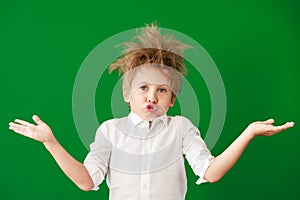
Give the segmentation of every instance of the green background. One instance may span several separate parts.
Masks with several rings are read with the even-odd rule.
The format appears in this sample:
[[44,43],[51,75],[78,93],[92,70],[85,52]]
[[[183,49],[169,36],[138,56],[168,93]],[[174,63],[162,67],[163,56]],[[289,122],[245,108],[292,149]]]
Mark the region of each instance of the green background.
[[[54,133],[63,146],[77,159],[82,161],[87,153],[75,129],[72,113],[72,91],[76,74],[81,64],[90,51],[101,42],[114,35],[126,30],[139,27],[156,20],[160,26],[178,31],[191,37],[203,46],[216,63],[223,79],[227,95],[227,114],[224,128],[218,143],[212,150],[214,155],[221,153],[241,132],[250,122],[273,117],[278,125],[288,120],[293,120],[297,123],[294,128],[272,137],[258,137],[251,143],[235,166],[218,183],[195,185],[197,178],[187,166],[188,188],[187,199],[283,199],[300,199],[299,189],[300,167],[299,155],[300,149],[299,120],[300,106],[299,81],[300,69],[300,2],[291,0],[279,1],[157,1],[124,1],[116,2],[86,1],[81,3],[72,1],[0,1],[0,82],[1,92],[0,115],[0,200],[27,199],[108,199],[108,191],[105,181],[98,192],[84,192],[78,189],[61,171],[42,144],[16,134],[8,130],[8,123],[16,118],[31,120],[32,114],[37,114],[52,127]],[[200,129],[204,135],[209,124],[210,110],[208,95],[203,84],[196,85],[198,78],[191,69],[188,79],[193,83],[193,88],[199,90],[198,97],[204,99],[201,105],[201,114]],[[99,89],[96,95],[97,110],[107,108],[111,91],[110,85],[116,82],[117,74],[112,74]],[[97,113],[100,122],[111,117],[109,112]],[[176,107],[170,112],[176,114]]]

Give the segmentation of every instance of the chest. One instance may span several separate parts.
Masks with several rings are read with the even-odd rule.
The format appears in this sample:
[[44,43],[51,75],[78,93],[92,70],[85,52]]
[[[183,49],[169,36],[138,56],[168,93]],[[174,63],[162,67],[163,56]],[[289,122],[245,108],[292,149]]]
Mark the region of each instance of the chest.
[[179,133],[176,129],[163,129],[157,132],[152,133],[146,132],[142,135],[138,135],[134,134],[118,129],[116,129],[115,133],[110,138],[112,146],[112,149],[110,157],[110,168],[121,171],[125,171],[129,173],[136,173],[151,172],[159,170],[168,166],[173,163],[181,157],[182,157],[182,139]]

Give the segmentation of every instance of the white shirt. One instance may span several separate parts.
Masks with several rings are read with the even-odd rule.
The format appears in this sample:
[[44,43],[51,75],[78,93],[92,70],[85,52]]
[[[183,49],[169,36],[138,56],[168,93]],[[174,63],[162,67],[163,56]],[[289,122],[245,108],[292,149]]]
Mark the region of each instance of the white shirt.
[[95,140],[90,146],[90,151],[85,159],[84,164],[93,180],[95,186],[93,190],[98,190],[98,186],[103,180],[106,175],[107,184],[110,189],[110,200],[184,200],[187,188],[187,183],[183,156],[185,156],[194,172],[199,178],[197,184],[206,182],[203,178],[206,170],[214,158],[209,151],[200,136],[199,131],[189,120],[181,116],[171,117],[164,115],[153,120],[150,125],[148,121],[143,121],[139,116],[132,112],[127,117],[109,120],[101,124],[96,133]]

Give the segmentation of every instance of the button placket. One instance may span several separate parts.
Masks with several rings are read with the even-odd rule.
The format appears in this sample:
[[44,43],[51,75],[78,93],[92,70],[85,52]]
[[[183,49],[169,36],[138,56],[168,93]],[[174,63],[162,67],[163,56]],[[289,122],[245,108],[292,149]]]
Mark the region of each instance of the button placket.
[[[141,186],[141,195],[143,200],[146,199],[144,200],[150,199],[150,176],[149,172],[144,172],[148,170],[144,168],[143,158],[141,161],[142,170],[141,179],[140,178],[141,182],[140,184]],[[148,148],[146,144],[147,140],[147,139],[144,138],[142,139],[141,152],[143,156],[146,153],[144,152],[149,152],[145,149]]]

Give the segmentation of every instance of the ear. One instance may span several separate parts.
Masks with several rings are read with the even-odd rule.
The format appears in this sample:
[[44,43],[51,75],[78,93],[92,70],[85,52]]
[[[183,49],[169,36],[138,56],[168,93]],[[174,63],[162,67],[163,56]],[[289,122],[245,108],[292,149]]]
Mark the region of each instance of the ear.
[[173,107],[175,103],[176,97],[176,96],[177,95],[173,94],[171,99],[170,106],[171,107]]
[[130,102],[130,96],[127,94],[123,93],[123,97],[125,102],[128,103]]
[[128,103],[129,103],[130,99],[130,95],[127,87],[126,89],[123,84],[122,91],[123,89],[123,97],[125,102]]

